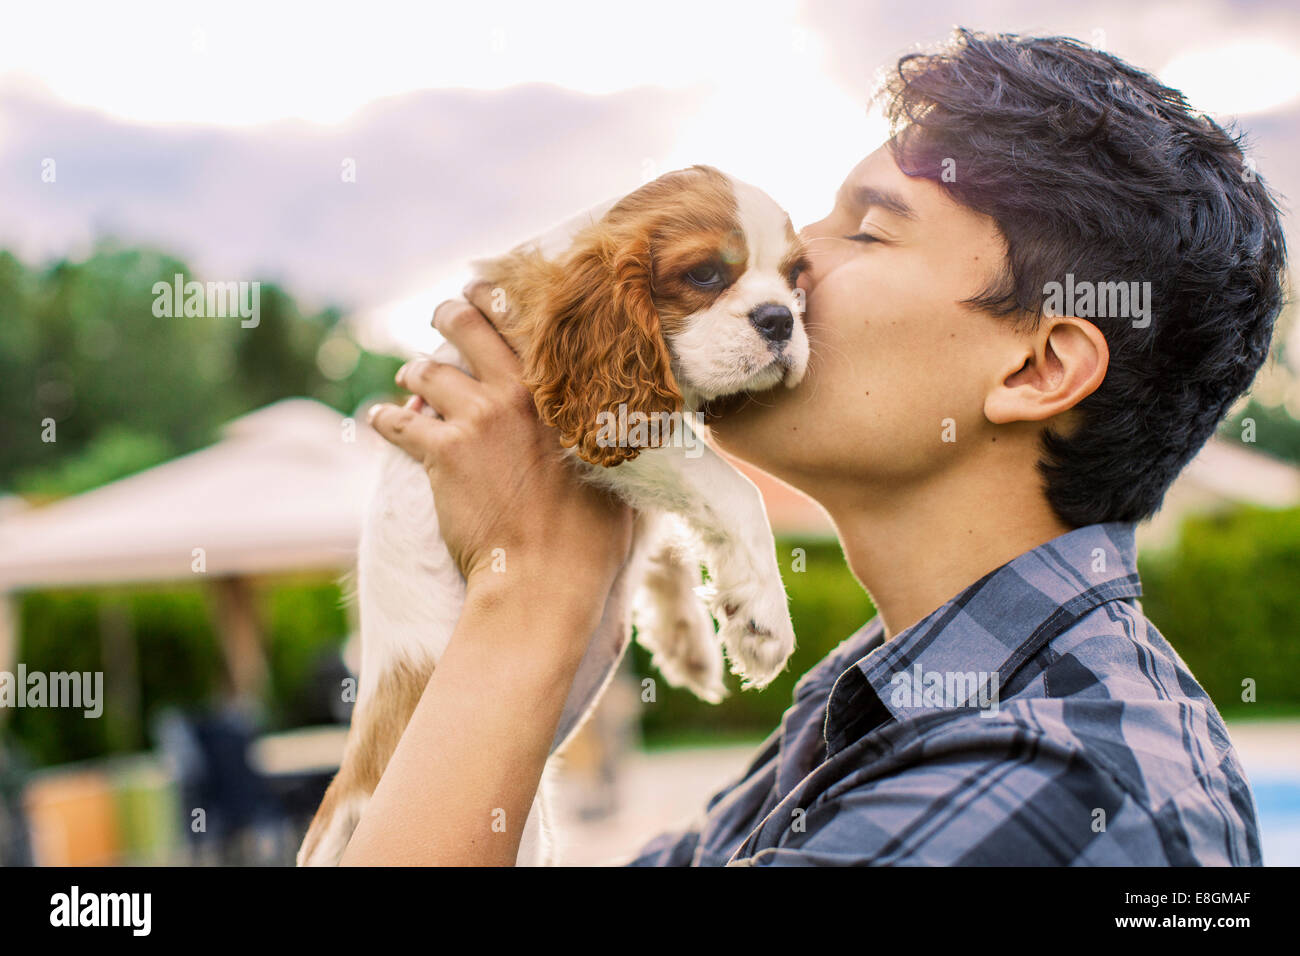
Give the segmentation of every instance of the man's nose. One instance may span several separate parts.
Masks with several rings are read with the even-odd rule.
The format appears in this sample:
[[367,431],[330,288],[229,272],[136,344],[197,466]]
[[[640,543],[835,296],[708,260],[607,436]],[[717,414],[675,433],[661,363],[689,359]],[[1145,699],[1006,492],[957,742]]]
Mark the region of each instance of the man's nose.
[[787,342],[792,336],[794,320],[789,307],[776,303],[765,303],[757,306],[748,314],[751,323],[763,338],[770,343],[775,344]]

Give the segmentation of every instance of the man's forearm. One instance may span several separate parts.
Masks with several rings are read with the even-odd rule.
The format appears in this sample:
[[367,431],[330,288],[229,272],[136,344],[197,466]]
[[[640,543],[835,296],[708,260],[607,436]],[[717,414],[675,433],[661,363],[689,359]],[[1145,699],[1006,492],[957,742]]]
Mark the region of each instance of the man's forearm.
[[343,856],[343,865],[512,865],[569,689],[581,659],[590,630],[589,611],[554,595],[528,603],[521,596],[548,591],[522,587],[516,578],[509,591],[503,586],[471,595],[455,631]]

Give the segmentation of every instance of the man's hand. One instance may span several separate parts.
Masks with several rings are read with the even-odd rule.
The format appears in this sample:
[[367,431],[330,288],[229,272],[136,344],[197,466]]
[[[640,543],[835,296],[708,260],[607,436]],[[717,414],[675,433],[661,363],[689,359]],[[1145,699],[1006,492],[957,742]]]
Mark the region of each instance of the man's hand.
[[[521,590],[532,601],[541,592],[562,599],[587,599],[596,622],[615,574],[626,559],[631,537],[631,510],[581,478],[561,450],[557,432],[539,421],[529,392],[522,386],[520,361],[475,304],[450,300],[437,306],[433,326],[459,350],[474,377],[452,366],[426,359],[410,362],[398,372],[397,382],[419,399],[404,406],[379,405],[372,411],[371,424],[380,434],[422,462],[430,478],[443,538],[465,577],[472,596],[486,590]],[[487,306],[491,293],[482,283],[466,288],[467,298]],[[439,414],[438,420],[418,411],[421,400]]]

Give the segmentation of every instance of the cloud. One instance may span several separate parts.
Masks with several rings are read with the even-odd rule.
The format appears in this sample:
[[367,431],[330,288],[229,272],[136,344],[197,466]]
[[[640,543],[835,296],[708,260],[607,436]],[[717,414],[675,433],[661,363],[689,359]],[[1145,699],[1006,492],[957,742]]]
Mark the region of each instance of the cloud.
[[[956,0],[904,5],[874,0],[823,0],[751,18],[711,40],[718,56],[679,63],[662,46],[620,69],[637,76],[662,75],[664,84],[598,95],[556,85],[426,89],[372,101],[340,122],[320,125],[298,119],[259,125],[148,124],[75,106],[13,77],[0,86],[0,244],[32,260],[79,254],[99,235],[152,244],[187,259],[204,279],[276,279],[313,304],[339,304],[379,323],[427,334],[424,316],[437,298],[457,291],[463,264],[475,256],[495,253],[588,205],[638,186],[648,173],[694,162],[712,162],[771,191],[800,225],[822,214],[843,174],[879,140],[862,112],[876,72],[907,50],[939,40],[958,22],[975,28],[1072,35],[1101,45],[1141,67],[1158,70],[1205,45],[1266,39],[1284,50],[1300,50],[1300,11],[1277,1],[1241,6],[1209,0],[1141,5],[1125,0],[1046,8],[1036,0],[985,0],[976,19]],[[1300,191],[1300,168],[1288,160],[1300,146],[1300,110],[1294,101],[1243,119],[1259,172],[1288,197]],[[508,17],[512,56],[553,80],[564,57],[544,45],[521,14]],[[584,66],[587,85],[607,73],[605,51]],[[168,83],[137,64],[133,82]],[[461,45],[490,34],[462,24]],[[40,178],[46,158],[57,164],[54,184]],[[344,161],[355,161],[356,183],[341,181]],[[212,33],[210,55],[227,49],[219,33]],[[596,19],[582,36],[612,29]]]
[[[551,86],[529,85],[499,91],[433,90],[396,96],[373,103],[342,125],[320,126],[298,121],[239,128],[138,125],[60,103],[27,89],[0,91],[0,175],[6,200],[0,210],[0,244],[28,258],[62,257],[105,235],[154,244],[184,257],[205,277],[217,279],[276,279],[308,297],[356,308],[390,300],[447,263],[495,251],[595,202],[638,186],[646,163],[672,148],[676,118],[688,94],[648,88],[592,97]],[[55,182],[42,182],[42,162],[54,160]],[[356,183],[342,181],[346,160],[355,162]]]

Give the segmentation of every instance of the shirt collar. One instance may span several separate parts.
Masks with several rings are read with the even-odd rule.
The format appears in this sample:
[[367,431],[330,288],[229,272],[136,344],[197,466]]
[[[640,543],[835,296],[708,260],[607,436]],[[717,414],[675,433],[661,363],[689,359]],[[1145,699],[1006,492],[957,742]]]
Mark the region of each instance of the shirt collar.
[[[986,575],[920,621],[882,644],[883,627],[878,618],[856,636],[867,652],[837,678],[829,693],[824,728],[828,757],[891,716],[897,719],[913,718],[936,707],[975,706],[1000,699],[1001,691],[1023,664],[1080,617],[1110,600],[1141,597],[1141,588],[1136,566],[1135,526],[1129,522],[1083,526],[1032,549]],[[966,692],[972,693],[968,701],[953,698]],[[941,681],[947,692],[937,691]]]

